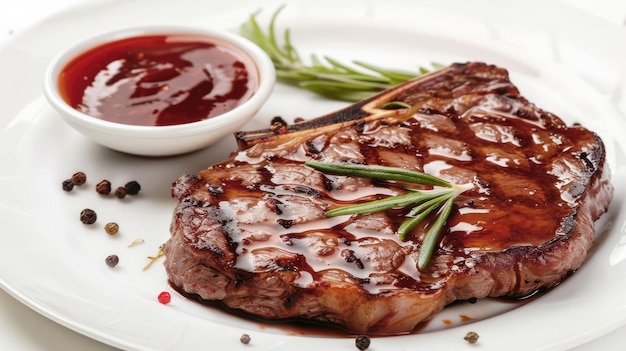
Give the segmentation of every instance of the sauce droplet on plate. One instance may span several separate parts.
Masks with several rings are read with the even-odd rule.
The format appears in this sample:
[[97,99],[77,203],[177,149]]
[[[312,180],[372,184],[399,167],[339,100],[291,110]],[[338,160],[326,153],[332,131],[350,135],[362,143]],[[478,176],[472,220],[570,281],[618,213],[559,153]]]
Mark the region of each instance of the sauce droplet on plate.
[[93,117],[124,124],[163,126],[190,123],[217,116],[232,109],[249,99],[256,90],[258,83],[256,74],[250,74],[251,60],[235,49],[214,39],[191,35],[146,35],[109,42],[88,50],[78,55],[65,66],[59,78],[59,88],[63,99],[76,109]]

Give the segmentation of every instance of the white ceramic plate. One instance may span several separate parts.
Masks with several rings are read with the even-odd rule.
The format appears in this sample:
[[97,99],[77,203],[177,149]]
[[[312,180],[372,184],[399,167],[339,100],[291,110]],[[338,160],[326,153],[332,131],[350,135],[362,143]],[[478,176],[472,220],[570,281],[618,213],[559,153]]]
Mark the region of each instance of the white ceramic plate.
[[[98,146],[66,126],[42,98],[40,88],[43,72],[50,58],[72,41],[106,30],[141,24],[187,24],[224,27],[234,29],[262,5],[257,1],[162,0],[96,2],[48,19],[20,34],[0,48],[0,222],[0,286],[28,306],[59,323],[102,342],[125,349],[213,349],[314,350],[355,349],[352,339],[253,322],[196,304],[173,293],[172,303],[165,306],[157,303],[158,292],[169,290],[161,260],[146,271],[141,271],[169,235],[169,220],[175,203],[169,196],[170,183],[183,173],[193,173],[226,157],[236,144],[229,138],[206,150],[181,157],[161,158],[140,158],[117,153]],[[626,122],[617,108],[624,100],[619,93],[625,56],[577,29],[582,20],[607,42],[625,41],[623,34],[572,9],[547,2],[501,3],[497,1],[451,2],[436,6],[429,1],[361,1],[319,0],[315,2],[291,1],[279,19],[279,26],[292,28],[294,42],[304,55],[313,51],[343,60],[364,59],[371,63],[410,69],[433,62],[483,60],[506,67],[526,97],[571,123],[579,122],[599,133],[606,143],[617,194],[608,213],[597,224],[599,240],[584,266],[557,288],[523,305],[487,300],[474,304],[455,305],[434,318],[421,334],[373,339],[371,350],[407,349],[435,347],[445,349],[469,347],[462,338],[469,329],[479,333],[481,350],[556,350],[570,348],[607,333],[626,322],[624,292],[626,288],[626,215],[621,213],[626,187],[626,148],[621,134],[626,130]],[[340,108],[343,103],[324,100],[295,88],[278,85],[271,99],[246,129],[266,127],[270,118],[278,114],[290,121],[297,117],[313,117]],[[122,200],[98,196],[92,188],[103,178],[117,186],[134,179],[142,184],[140,195]],[[80,170],[88,175],[88,185],[68,193],[61,191],[60,182]],[[86,206],[98,211],[98,223],[89,228],[79,222],[78,215]],[[121,226],[119,235],[109,237],[102,226],[112,220]],[[113,270],[103,263],[108,254],[119,254],[120,264]],[[262,23],[280,2],[263,1]],[[243,345],[238,341],[243,332],[252,335],[252,345]],[[135,239],[144,239],[144,243],[128,247]]]

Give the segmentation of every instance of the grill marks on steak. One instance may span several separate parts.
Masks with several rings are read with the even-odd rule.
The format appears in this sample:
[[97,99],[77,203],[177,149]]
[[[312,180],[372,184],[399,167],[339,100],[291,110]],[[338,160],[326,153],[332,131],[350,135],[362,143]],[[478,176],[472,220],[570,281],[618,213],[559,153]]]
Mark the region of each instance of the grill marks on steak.
[[[171,283],[189,293],[262,317],[277,319],[296,317],[333,323],[355,333],[388,334],[408,332],[455,300],[493,296],[523,296],[541,288],[551,288],[581,265],[594,241],[594,221],[604,213],[613,195],[603,145],[597,135],[580,126],[568,127],[557,117],[527,102],[510,82],[506,70],[481,63],[458,64],[408,82],[345,109],[311,121],[284,127],[284,134],[277,135],[270,131],[241,132],[237,136],[241,149],[230,158],[199,172],[197,176],[181,176],[172,187],[172,195],[179,200],[171,225],[172,236],[165,246],[165,266]],[[416,268],[417,255],[427,221],[413,231],[410,241],[399,241],[395,230],[405,217],[406,209],[396,209],[372,214],[326,218],[323,213],[337,207],[406,192],[401,184],[385,183],[364,178],[323,174],[302,165],[308,159],[332,162],[346,161],[417,169],[459,184],[472,183],[473,188],[460,195],[434,257],[425,272]],[[414,106],[410,109],[386,110],[380,107],[390,101],[404,101]]]

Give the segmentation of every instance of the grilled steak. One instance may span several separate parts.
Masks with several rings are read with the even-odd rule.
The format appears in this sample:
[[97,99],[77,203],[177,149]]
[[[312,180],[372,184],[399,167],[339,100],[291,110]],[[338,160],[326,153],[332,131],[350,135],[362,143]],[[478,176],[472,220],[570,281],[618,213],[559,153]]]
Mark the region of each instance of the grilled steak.
[[[171,283],[188,293],[267,319],[299,318],[332,323],[352,333],[393,334],[409,332],[455,300],[503,296],[522,296],[554,286],[582,264],[594,240],[594,222],[605,212],[613,196],[603,143],[596,134],[579,125],[567,126],[560,118],[529,103],[511,82],[505,69],[481,63],[456,64],[410,81],[334,113],[309,121],[272,129],[237,134],[240,149],[229,158],[194,175],[184,175],[175,182],[171,193],[179,202],[173,214],[171,237],[165,246],[165,267]],[[407,214],[405,209],[393,209],[371,214],[326,218],[326,210],[407,192],[401,183],[374,181],[368,178],[324,174],[303,165],[308,160],[386,165],[422,171],[454,183],[474,186],[458,197],[430,264],[424,270],[417,269],[416,260],[428,221],[415,228],[407,241],[399,240],[396,230]],[[383,108],[390,102],[401,101],[412,107],[396,109]]]

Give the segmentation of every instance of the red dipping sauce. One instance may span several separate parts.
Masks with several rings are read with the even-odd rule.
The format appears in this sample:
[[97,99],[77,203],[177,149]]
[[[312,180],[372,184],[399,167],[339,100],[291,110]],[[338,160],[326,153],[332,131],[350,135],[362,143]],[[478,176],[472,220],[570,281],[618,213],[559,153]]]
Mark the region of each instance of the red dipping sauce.
[[195,122],[216,116],[233,109],[250,98],[258,87],[258,78],[255,72],[250,74],[250,70],[256,69],[245,54],[216,40],[194,35],[149,35],[118,40],[95,47],[77,56],[64,67],[59,78],[59,88],[62,98],[75,109],[94,117],[114,122],[133,125],[162,126]]

